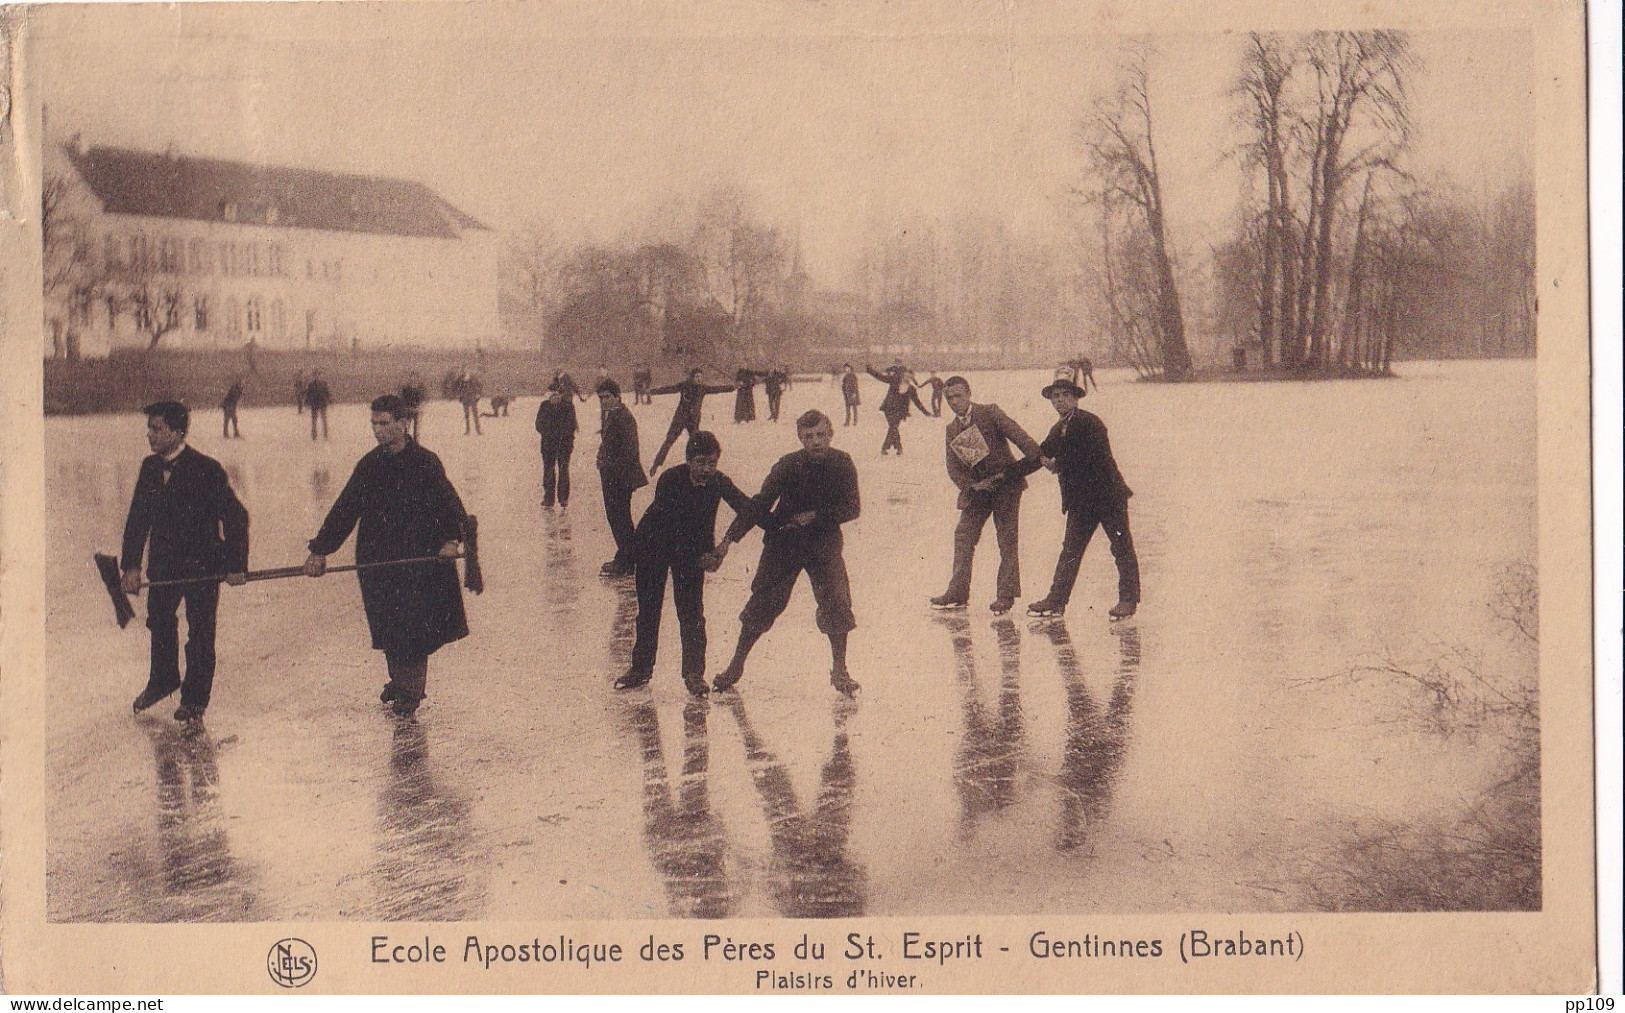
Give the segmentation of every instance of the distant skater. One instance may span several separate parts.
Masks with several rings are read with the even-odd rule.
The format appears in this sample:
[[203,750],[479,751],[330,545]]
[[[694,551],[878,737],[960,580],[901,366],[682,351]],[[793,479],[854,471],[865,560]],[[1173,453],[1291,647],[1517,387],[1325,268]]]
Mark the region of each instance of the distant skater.
[[455,563],[467,528],[468,516],[438,457],[407,436],[408,410],[398,396],[386,395],[371,401],[371,427],[378,445],[361,458],[310,545],[304,574],[318,578],[326,572],[326,557],[338,549],[358,527],[355,554],[357,564],[439,556],[437,561],[357,571],[372,648],[384,652],[389,679],[379,697],[401,718],[413,716],[425,696],[428,657],[443,646],[469,635]]
[[634,405],[639,405],[653,403],[649,393],[652,386],[652,369],[645,363],[633,372]]
[[407,382],[401,388],[400,397],[405,408],[410,413],[409,434],[414,440],[420,439],[420,420],[426,393],[424,382],[418,372],[414,371],[409,375]]
[[946,592],[930,601],[936,609],[963,608],[968,603],[975,549],[990,515],[993,519],[1000,557],[996,596],[989,609],[996,615],[1008,613],[1021,593],[1019,539],[1020,501],[1027,484],[1009,449],[1012,443],[1022,451],[1025,460],[1039,464],[1040,446],[996,404],[973,404],[969,381],[956,375],[944,383],[945,395],[954,416],[945,429],[947,471],[959,493],[957,504],[961,515],[954,534],[953,570]]
[[937,375],[936,371],[932,370],[927,378],[922,382],[922,386],[929,386],[931,390],[931,405],[930,414],[934,417],[940,417],[942,413],[942,408],[944,396],[945,381]]
[[550,386],[556,386],[569,398],[574,398],[582,402],[587,402],[589,395],[580,388],[569,373],[561,369],[554,372]]
[[707,394],[721,394],[735,389],[732,385],[708,385],[703,382],[703,369],[695,368],[690,370],[686,381],[650,390],[651,395],[679,394],[679,401],[672,418],[665,438],[656,454],[650,469],[650,475],[655,474],[663,464],[669,451],[679,436],[686,431],[691,435],[700,429],[704,399]]
[[846,663],[848,634],[856,626],[844,557],[841,525],[859,517],[860,505],[857,470],[850,456],[832,447],[833,427],[827,416],[813,409],[797,419],[797,434],[803,448],[778,460],[753,501],[753,509],[737,516],[725,535],[725,543],[738,542],[755,524],[764,528],[763,548],[749,598],[740,616],[741,628],[733,659],[711,684],[714,691],[727,691],[740,681],[751,648],[785,610],[800,574],[806,571],[817,608],[816,620],[819,630],[829,639],[832,659],[831,686],[850,697],[861,687],[849,675]]
[[1113,620],[1134,616],[1141,595],[1139,569],[1129,525],[1127,502],[1132,495],[1112,455],[1106,427],[1098,417],[1077,407],[1085,391],[1070,379],[1058,378],[1042,389],[1042,395],[1051,402],[1060,418],[1041,445],[1041,461],[1025,460],[1011,469],[1026,475],[1041,465],[1056,474],[1067,524],[1049,595],[1029,606],[1027,615],[1036,617],[1059,616],[1065,612],[1085,550],[1096,527],[1105,529],[1119,574],[1119,600],[1108,613]]
[[220,407],[222,412],[222,438],[241,438],[238,416],[238,407],[244,393],[244,387],[242,378],[234,378],[222,399]]
[[311,438],[314,442],[317,438],[318,421],[320,426],[322,440],[329,440],[328,423],[328,409],[332,400],[330,388],[324,379],[320,368],[312,371],[310,380],[305,389],[304,402],[310,413],[311,427]]
[[1073,379],[1086,393],[1091,387],[1098,392],[1098,383],[1095,378],[1092,361],[1088,357],[1080,356],[1070,362],[1073,372]]
[[308,386],[306,375],[302,369],[295,373],[293,380],[293,393],[296,405],[297,414],[303,415],[306,403],[306,397]]
[[775,367],[764,374],[763,383],[768,406],[769,420],[773,422],[778,422],[783,394],[790,384],[789,374],[781,368]]
[[703,600],[705,571],[718,569],[728,553],[728,540],[718,546],[714,538],[718,502],[726,501],[738,517],[752,510],[752,500],[718,469],[722,446],[715,435],[703,429],[690,436],[685,449],[686,463],[660,475],[653,500],[636,528],[636,580],[638,603],[636,635],[629,669],[614,683],[616,689],[631,689],[645,685],[652,679],[668,573],[672,583],[672,596],[679,623],[682,651],[681,674],[685,686],[692,695],[703,696],[708,691],[704,676],[707,642]]
[[750,369],[742,368],[737,371],[734,380],[735,398],[734,423],[752,422],[756,420],[755,387],[762,375]]
[[462,407],[465,426],[465,434],[483,435],[481,428],[479,403],[483,393],[483,383],[478,373],[471,370],[464,370],[457,382],[457,396]]
[[600,398],[602,429],[597,461],[607,521],[616,545],[615,556],[602,566],[600,572],[602,576],[621,577],[634,573],[635,548],[631,504],[633,493],[650,482],[641,465],[638,429],[635,418],[622,401],[619,387],[612,379],[599,384],[596,394]]
[[839,375],[840,384],[845,411],[843,426],[854,426],[858,424],[858,409],[861,403],[858,379],[851,363],[846,363]]
[[[191,577],[217,577],[192,583],[147,588],[147,626],[150,632],[150,662],[148,682],[131,706],[140,713],[179,689],[181,697],[174,719],[185,724],[200,721],[210,701],[216,665],[216,622],[220,590],[217,575],[227,573],[226,582],[236,587],[245,583],[249,554],[249,515],[231,488],[225,469],[216,461],[185,444],[191,415],[183,404],[163,400],[145,407],[150,455],[141,463],[124,529],[120,561],[122,591],[133,596],[141,590],[143,554],[147,555],[147,579],[159,582]],[[186,610],[185,678],[180,673],[178,609],[184,601]]]
[[922,414],[927,414],[927,410],[919,399],[917,391],[910,379],[908,371],[899,361],[882,373],[871,366],[866,366],[866,371],[874,378],[888,385],[888,389],[879,409],[887,421],[888,430],[881,446],[882,457],[892,448],[901,456],[903,449],[900,434],[900,424],[910,416],[909,401],[919,408]]
[[535,428],[538,434],[542,464],[542,508],[552,509],[556,502],[560,510],[566,509],[570,496],[570,462],[578,425],[574,402],[558,386],[552,386],[538,408],[535,420]]

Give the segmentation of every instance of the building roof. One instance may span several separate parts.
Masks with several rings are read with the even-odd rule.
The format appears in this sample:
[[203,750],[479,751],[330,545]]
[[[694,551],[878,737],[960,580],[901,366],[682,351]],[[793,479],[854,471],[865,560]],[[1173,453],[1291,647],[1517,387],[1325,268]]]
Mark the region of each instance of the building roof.
[[108,213],[416,237],[458,238],[463,230],[487,228],[446,201],[425,185],[412,181],[154,153],[111,147],[93,147],[83,151],[68,150],[68,157]]

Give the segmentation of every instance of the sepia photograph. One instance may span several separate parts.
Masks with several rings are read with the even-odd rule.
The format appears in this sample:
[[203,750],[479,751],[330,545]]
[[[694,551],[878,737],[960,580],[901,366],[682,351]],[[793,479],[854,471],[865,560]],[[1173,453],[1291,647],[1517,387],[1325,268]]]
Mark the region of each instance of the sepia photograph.
[[[965,0],[949,3],[90,4],[8,9],[7,207],[31,228],[29,270],[7,270],[8,436],[5,465],[5,987],[218,992],[1589,991],[1594,985],[1583,11],[1556,3],[1124,9]],[[118,967],[160,939],[211,941],[167,967]]]

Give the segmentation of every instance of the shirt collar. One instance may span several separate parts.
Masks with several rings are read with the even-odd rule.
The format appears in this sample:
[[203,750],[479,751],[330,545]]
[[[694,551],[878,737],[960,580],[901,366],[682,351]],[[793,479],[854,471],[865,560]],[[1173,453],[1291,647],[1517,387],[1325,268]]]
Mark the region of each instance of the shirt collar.
[[187,448],[187,445],[183,439],[170,454],[162,455],[164,462],[167,464],[173,465],[178,458]]

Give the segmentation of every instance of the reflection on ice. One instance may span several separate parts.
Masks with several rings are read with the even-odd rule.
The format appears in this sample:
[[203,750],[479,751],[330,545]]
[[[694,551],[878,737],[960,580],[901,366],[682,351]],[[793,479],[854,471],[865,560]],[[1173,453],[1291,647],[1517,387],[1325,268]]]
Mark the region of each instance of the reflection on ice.
[[1065,746],[1059,780],[1061,788],[1061,814],[1057,845],[1063,852],[1087,843],[1091,829],[1104,819],[1129,739],[1129,719],[1135,679],[1140,665],[1140,643],[1137,627],[1123,626],[1112,629],[1120,641],[1121,656],[1105,712],[1101,712],[1086,684],[1078,664],[1070,636],[1064,624],[1054,622],[1046,631],[1056,650],[1057,661],[1065,683],[1068,711]]
[[844,700],[834,705],[834,737],[829,758],[821,769],[818,797],[810,809],[801,805],[788,771],[760,737],[748,719],[742,694],[730,693],[725,704],[738,724],[752,778],[770,834],[772,856],[767,871],[769,894],[777,911],[787,918],[825,918],[864,914],[866,897],[866,873],[847,853],[851,816],[851,802],[855,780],[846,723],[852,705]]
[[377,857],[371,876],[377,895],[371,916],[379,919],[454,921],[477,917],[483,908],[482,857],[473,842],[469,803],[440,784],[429,762],[427,732],[419,722],[399,721],[393,731],[387,774],[379,794],[377,832],[374,845]]
[[1020,633],[1013,622],[1005,618],[994,623],[1001,661],[1001,676],[996,713],[989,717],[983,704],[977,680],[969,620],[963,615],[945,615],[937,618],[950,632],[955,655],[956,677],[962,692],[963,732],[954,762],[954,780],[961,803],[961,836],[970,838],[979,819],[1013,804],[1018,786],[1017,772],[1022,758],[1022,734]]
[[233,858],[219,801],[219,774],[214,744],[205,728],[185,728],[155,721],[141,722],[151,742],[156,773],[157,834],[163,893],[167,902],[159,907],[165,921],[212,920],[249,919],[256,900],[243,869]]
[[656,710],[647,696],[632,706],[629,717],[640,744],[643,764],[643,837],[667,891],[670,913],[674,917],[721,918],[729,916],[733,898],[725,870],[727,844],[724,827],[711,808],[708,783],[709,746],[707,725],[708,703],[694,699],[684,703],[681,781],[675,802],[671,792]]

